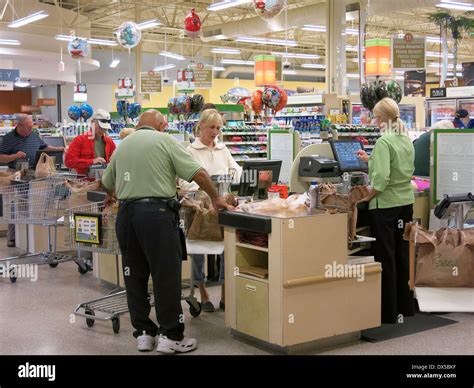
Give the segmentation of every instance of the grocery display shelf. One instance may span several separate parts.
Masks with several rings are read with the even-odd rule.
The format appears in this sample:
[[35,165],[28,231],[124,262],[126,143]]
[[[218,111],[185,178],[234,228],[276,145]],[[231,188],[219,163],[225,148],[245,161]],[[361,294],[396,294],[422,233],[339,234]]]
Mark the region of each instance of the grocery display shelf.
[[268,160],[268,158],[266,157],[258,157],[256,158],[235,158],[233,159],[237,162],[245,161],[262,160]]
[[224,131],[223,130],[222,135],[265,135],[268,133],[266,132],[255,132],[251,131],[247,132],[230,132]]
[[267,150],[263,150],[259,151],[230,151],[230,153],[235,155],[244,154],[258,154],[267,153]]
[[378,137],[382,136],[382,134],[378,132],[339,132],[338,130],[338,135],[341,136],[361,136],[374,137]]
[[265,141],[242,141],[226,142],[225,140],[224,144],[229,145],[254,145],[263,144],[267,144],[267,142]]

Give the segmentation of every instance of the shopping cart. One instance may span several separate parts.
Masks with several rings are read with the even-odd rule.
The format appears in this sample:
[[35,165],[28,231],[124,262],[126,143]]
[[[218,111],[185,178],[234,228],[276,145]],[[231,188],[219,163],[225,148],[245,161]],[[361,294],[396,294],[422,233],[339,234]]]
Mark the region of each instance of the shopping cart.
[[[57,252],[57,241],[58,227],[64,226],[64,214],[69,205],[71,193],[64,185],[65,180],[63,175],[57,175],[44,179],[34,179],[28,182],[14,180],[10,186],[4,187],[0,190],[2,212],[0,222],[7,224],[24,225],[38,225],[48,228],[48,251],[38,253],[29,253],[29,231],[26,227],[26,253],[15,257],[0,259],[0,263],[8,263],[10,268],[10,280],[13,284],[17,280],[14,269],[17,265],[34,264],[47,264],[54,269],[60,263],[74,260],[78,266],[78,270],[82,274],[88,273],[89,268],[80,256],[76,257],[69,252]],[[72,180],[73,176],[69,174],[68,178]]]
[[[111,321],[114,333],[118,333],[120,329],[120,315],[128,312],[126,293],[120,286],[119,279],[119,259],[120,251],[115,232],[116,213],[107,210],[103,202],[96,202],[88,205],[68,209],[66,219],[69,229],[67,243],[70,249],[77,249],[79,256],[81,251],[85,251],[115,255],[116,269],[116,288],[108,295],[89,301],[81,303],[74,310],[75,315],[85,318],[88,327],[94,326],[95,321]],[[194,284],[191,275],[190,288],[190,295],[181,297],[189,304],[191,316],[196,317],[201,313],[201,306],[194,296]],[[154,293],[150,286],[148,291],[150,307],[154,305]]]

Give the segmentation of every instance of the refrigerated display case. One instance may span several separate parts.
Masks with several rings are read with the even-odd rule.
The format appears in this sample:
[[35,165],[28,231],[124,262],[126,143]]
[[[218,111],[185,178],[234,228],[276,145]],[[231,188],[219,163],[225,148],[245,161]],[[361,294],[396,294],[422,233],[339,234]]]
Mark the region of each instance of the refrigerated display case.
[[370,111],[362,106],[361,104],[352,104],[351,116],[352,118],[351,123],[355,125],[370,125],[371,122]]
[[416,106],[414,105],[399,105],[400,115],[400,119],[404,122],[407,129],[414,129],[416,126],[417,121],[415,120],[417,119],[416,114]]
[[426,118],[427,122],[426,124],[429,128],[438,121],[442,120],[446,120],[453,121],[455,117],[454,116],[457,109],[457,103],[456,99],[435,99],[431,100],[427,100],[427,113]]

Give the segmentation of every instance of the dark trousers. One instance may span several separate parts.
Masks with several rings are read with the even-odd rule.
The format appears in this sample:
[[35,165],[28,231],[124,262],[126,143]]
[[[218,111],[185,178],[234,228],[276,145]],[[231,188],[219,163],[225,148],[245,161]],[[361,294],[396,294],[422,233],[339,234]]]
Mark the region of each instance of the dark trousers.
[[414,313],[414,303],[413,294],[409,287],[409,243],[403,239],[404,225],[412,220],[413,212],[413,205],[407,205],[405,206],[370,210],[371,225],[372,235],[377,239],[374,243],[374,252],[375,260],[382,264],[382,323],[393,323],[397,322],[398,313],[404,316],[412,316]]
[[[182,340],[184,331],[184,317],[181,305],[181,279],[182,249],[179,234],[179,219],[177,213],[171,210],[163,203],[135,203],[131,202],[120,206],[116,223],[116,232],[122,256],[122,263],[128,303],[132,324],[135,329],[134,337],[141,335],[144,331],[148,334],[154,336],[162,334],[173,340]],[[152,278],[154,290],[156,317],[160,326],[159,329],[149,317],[151,307],[147,299],[148,294],[147,290],[150,273]]]

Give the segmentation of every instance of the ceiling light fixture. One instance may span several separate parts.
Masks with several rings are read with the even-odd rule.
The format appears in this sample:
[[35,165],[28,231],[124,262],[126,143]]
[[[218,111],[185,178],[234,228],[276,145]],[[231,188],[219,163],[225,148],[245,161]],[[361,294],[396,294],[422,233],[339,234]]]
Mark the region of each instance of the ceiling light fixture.
[[453,1],[441,0],[441,3],[435,5],[436,7],[441,8],[451,9],[469,11],[474,11],[474,5],[468,4],[468,3]]
[[321,25],[304,25],[302,28],[302,30],[318,32],[326,32],[326,27]]
[[273,52],[271,52],[272,55],[278,56],[282,56],[288,58],[307,59],[318,59],[322,57],[316,54],[293,53]]
[[346,28],[346,30],[345,31],[347,35],[359,35],[359,30],[357,29],[350,28]]
[[359,74],[355,74],[350,73],[346,74],[347,78],[353,78],[355,79],[360,77]]
[[353,51],[357,52],[358,51],[358,47],[356,46],[354,46],[346,45],[346,51]]
[[[427,51],[426,54],[427,57],[442,58],[442,54],[434,52]],[[452,54],[448,54],[448,58],[454,58],[454,55]]]
[[317,69],[324,69],[326,68],[325,64],[317,64],[309,63],[305,63],[300,66],[304,68]]
[[231,0],[227,0],[209,5],[207,8],[208,11],[217,11],[250,3],[254,2],[252,1],[254,0],[237,0],[229,1]]
[[440,43],[442,42],[441,38],[437,37],[435,37],[427,36],[426,38],[426,42],[435,43]]
[[246,61],[247,60],[228,59],[222,59],[221,62],[223,64],[243,65],[248,65],[252,66],[256,63],[255,62],[250,60]]
[[13,28],[17,28],[36,21],[40,20],[49,16],[46,12],[42,10],[40,11],[32,14],[22,18],[15,20],[8,24],[8,27]]
[[155,71],[161,71],[175,68],[177,66],[174,64],[169,64],[162,66],[158,66],[153,69]]
[[150,20],[144,21],[140,23],[137,24],[140,30],[148,29],[149,28],[153,28],[163,24],[156,19],[152,19]]
[[296,70],[292,70],[291,69],[287,70],[283,70],[282,73],[284,75],[297,75],[297,71]]
[[120,59],[116,59],[112,60],[112,61],[109,66],[111,68],[116,68],[120,62]]
[[227,48],[212,48],[211,51],[212,53],[223,54],[237,55],[241,54],[241,51],[237,49]]
[[22,44],[17,40],[7,39],[0,39],[0,45],[18,45]]
[[185,57],[179,54],[174,53],[166,51],[162,51],[158,54],[165,57],[167,57],[178,60],[185,60]]
[[287,40],[277,39],[267,38],[247,37],[237,37],[236,40],[237,42],[252,43],[263,44],[268,45],[272,44],[274,45],[289,46],[296,47],[298,43],[294,40]]
[[119,44],[115,41],[102,39],[94,38],[84,38],[67,35],[56,35],[55,39],[61,41],[65,41],[69,42],[72,41],[77,38],[81,39],[85,39],[89,44],[99,45],[110,46],[116,46]]
[[225,71],[225,67],[221,66],[213,66],[212,70],[215,71]]
[[15,81],[14,85],[18,87],[22,87],[21,88],[30,86],[30,82],[26,81],[22,81],[21,79],[17,79],[19,80]]
[[[441,66],[441,65],[437,63],[431,62],[429,65],[429,67],[434,68],[440,68]],[[456,70],[462,70],[462,65],[457,63]],[[454,65],[452,64],[448,64],[448,69],[452,70],[454,67]]]

